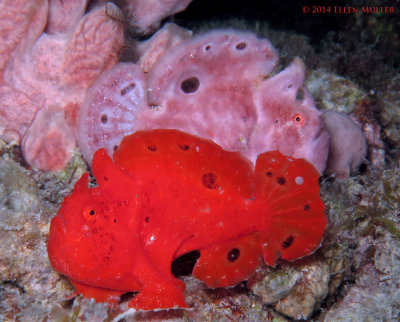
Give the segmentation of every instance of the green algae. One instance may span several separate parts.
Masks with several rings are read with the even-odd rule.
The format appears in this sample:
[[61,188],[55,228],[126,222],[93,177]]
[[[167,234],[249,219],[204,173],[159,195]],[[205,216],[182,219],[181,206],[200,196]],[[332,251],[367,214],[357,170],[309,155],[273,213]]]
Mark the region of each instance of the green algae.
[[397,227],[397,223],[393,220],[386,218],[382,218],[378,217],[373,219],[373,223],[372,224],[377,225],[381,225],[395,238],[399,238],[400,240],[400,229],[398,228]]

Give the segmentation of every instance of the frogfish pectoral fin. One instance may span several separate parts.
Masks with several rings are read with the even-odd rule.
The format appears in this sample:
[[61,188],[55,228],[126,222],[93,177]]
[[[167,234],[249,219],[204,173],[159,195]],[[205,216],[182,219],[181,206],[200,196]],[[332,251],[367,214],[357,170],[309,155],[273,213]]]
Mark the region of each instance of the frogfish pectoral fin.
[[209,288],[227,287],[232,286],[248,278],[251,273],[261,264],[261,256],[260,232],[254,232],[219,244],[200,251],[201,255],[194,268],[193,272],[193,276],[205,282]]

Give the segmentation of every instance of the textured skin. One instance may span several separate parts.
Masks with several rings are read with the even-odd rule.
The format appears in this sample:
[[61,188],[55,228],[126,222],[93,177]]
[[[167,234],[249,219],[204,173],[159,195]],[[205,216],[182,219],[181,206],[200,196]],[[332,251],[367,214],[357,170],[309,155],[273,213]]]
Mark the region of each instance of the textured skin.
[[137,63],[145,73],[148,73],[160,57],[168,50],[172,47],[184,41],[192,36],[192,31],[178,26],[178,25],[171,23],[167,23],[159,30],[148,40],[142,42],[137,45],[136,51],[140,58]]
[[88,91],[83,105],[79,112],[78,137],[78,143],[82,151],[85,158],[90,162],[95,152],[100,148],[105,147],[110,156],[114,150],[120,143],[123,137],[132,132],[132,127],[137,126],[137,115],[140,110],[148,109],[147,96],[145,90],[145,84],[146,76],[137,65],[129,63],[119,63],[102,74]]
[[258,121],[250,139],[248,157],[254,161],[258,155],[264,151],[269,151],[278,149],[283,154],[297,158],[304,158],[310,161],[321,173],[325,168],[328,155],[329,135],[325,128],[321,117],[322,113],[315,107],[313,99],[309,92],[300,86],[304,83],[305,69],[303,62],[299,58],[295,58],[292,64],[275,76],[264,81],[254,94],[254,101],[259,116]]
[[[145,110],[138,117],[141,129],[166,128],[175,128],[205,138],[212,139],[228,151],[243,151],[247,148],[246,144],[257,121],[256,111],[251,98],[254,86],[273,70],[277,59],[277,52],[266,39],[258,39],[253,33],[228,30],[210,32],[193,38],[173,48],[165,55],[160,58],[150,71],[148,81],[149,95],[149,104],[158,108]],[[198,81],[198,88],[186,89],[183,84],[191,85],[191,80]]]
[[182,255],[194,250],[199,250],[201,255],[192,274],[202,280],[210,287],[221,287],[232,286],[245,279],[257,268],[263,258],[268,265],[273,265],[278,257],[291,260],[310,254],[320,245],[326,222],[323,204],[319,196],[318,171],[306,160],[289,158],[276,151],[260,154],[254,169],[251,162],[235,152],[228,152],[212,142],[174,130],[138,131],[125,138],[114,154],[114,164],[103,148],[97,151],[93,159],[93,172],[99,187],[88,188],[88,173],[78,181],[71,196],[65,198],[63,205],[51,223],[48,247],[49,258],[53,267],[68,277],[80,293],[100,301],[118,302],[116,297],[128,291],[138,291],[137,295],[129,302],[129,306],[139,309],[151,309],[187,306],[183,297],[184,284],[173,276],[170,271],[172,261]]
[[[113,108],[109,110],[117,118],[125,119],[125,111],[130,110],[134,120],[129,127],[127,123],[114,125],[115,136],[110,126],[103,133],[101,128],[91,129],[95,124],[86,118],[80,120],[79,137],[87,137],[85,133],[92,133],[97,136],[88,140],[96,140],[102,144],[90,148],[82,141],[81,147],[84,151],[91,150],[91,155],[84,154],[89,161],[97,148],[105,147],[109,152],[121,138],[120,129],[124,128],[125,134],[137,131],[161,128],[176,129],[195,135],[212,140],[228,151],[240,151],[255,164],[258,155],[266,151],[278,150],[284,154],[298,158],[306,158],[321,172],[325,169],[328,153],[329,135],[322,125],[321,112],[316,109],[312,97],[302,86],[306,69],[298,57],[285,69],[272,77],[268,77],[274,68],[279,56],[268,40],[257,38],[253,33],[230,30],[215,30],[183,41],[167,50],[155,62],[151,61],[151,67],[148,75],[138,76],[138,82],[147,93],[149,107],[145,106],[142,97],[131,98],[135,103],[131,105],[121,97],[118,90],[107,90],[108,84],[126,80],[127,76],[117,72],[111,72],[104,78],[94,84],[92,91],[97,93],[102,92],[106,100],[121,103],[121,108]],[[87,96],[85,105],[93,115],[98,111],[108,109],[108,103],[102,103],[101,97],[94,100]],[[137,68],[132,64],[131,70]]]

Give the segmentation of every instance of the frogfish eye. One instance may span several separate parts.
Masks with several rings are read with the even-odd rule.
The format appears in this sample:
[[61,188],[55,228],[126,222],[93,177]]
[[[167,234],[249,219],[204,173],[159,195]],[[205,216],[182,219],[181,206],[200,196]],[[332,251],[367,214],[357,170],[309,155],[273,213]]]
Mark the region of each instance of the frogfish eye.
[[293,119],[295,123],[295,124],[300,125],[306,124],[305,123],[305,117],[299,114],[295,114],[293,117]]
[[90,221],[94,221],[97,213],[95,208],[88,206],[90,207],[85,207],[83,210],[83,214],[84,218]]

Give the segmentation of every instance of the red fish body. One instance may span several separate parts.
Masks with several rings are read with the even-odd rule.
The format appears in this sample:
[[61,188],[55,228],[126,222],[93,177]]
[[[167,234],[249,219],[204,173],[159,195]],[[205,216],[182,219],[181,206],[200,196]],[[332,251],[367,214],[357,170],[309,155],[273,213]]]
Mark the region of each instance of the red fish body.
[[323,204],[319,196],[318,171],[305,160],[286,157],[276,151],[264,153],[258,157],[256,166],[236,152],[227,152],[213,142],[174,130],[154,130],[137,132],[125,138],[114,154],[114,162],[109,158],[104,149],[97,151],[93,159],[92,168],[98,187],[88,188],[88,173],[78,181],[72,194],[66,198],[59,212],[51,223],[48,250],[51,263],[56,270],[68,277],[80,293],[100,301],[117,301],[119,296],[127,292],[139,292],[128,304],[138,309],[150,309],[176,307],[186,307],[183,294],[184,284],[171,273],[171,262],[183,254],[196,250],[201,253],[192,274],[212,288],[232,286],[247,278],[261,263],[262,257],[267,265],[273,265],[278,257],[289,260],[304,256],[315,250],[321,242],[326,223]]

